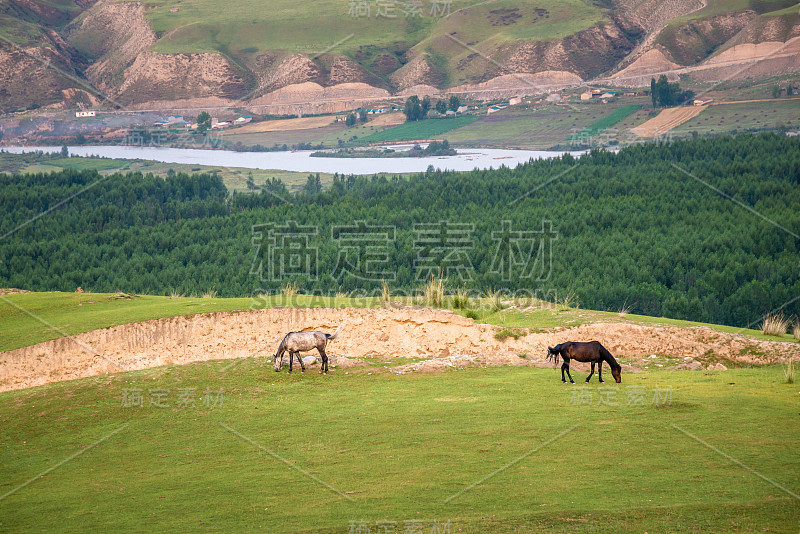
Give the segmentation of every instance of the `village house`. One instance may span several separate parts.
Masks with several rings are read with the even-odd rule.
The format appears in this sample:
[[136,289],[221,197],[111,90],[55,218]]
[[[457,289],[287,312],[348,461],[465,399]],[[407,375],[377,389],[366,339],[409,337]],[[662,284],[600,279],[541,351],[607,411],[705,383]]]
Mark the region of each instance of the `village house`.
[[487,111],[487,114],[491,114],[506,108],[509,105],[505,104],[500,104],[489,107]]

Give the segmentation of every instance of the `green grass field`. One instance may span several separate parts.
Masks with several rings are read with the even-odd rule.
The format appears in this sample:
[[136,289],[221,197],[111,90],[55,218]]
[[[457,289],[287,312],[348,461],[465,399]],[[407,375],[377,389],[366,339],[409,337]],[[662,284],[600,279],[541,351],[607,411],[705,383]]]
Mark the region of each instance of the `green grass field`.
[[477,0],[414,4],[399,2],[345,2],[337,0],[319,0],[311,4],[279,0],[271,2],[268,9],[255,0],[237,0],[232,4],[220,4],[211,0],[167,1],[146,0],[147,16],[159,38],[154,51],[169,53],[218,52],[245,62],[259,52],[282,51],[312,55],[325,51],[331,54],[344,54],[354,58],[370,71],[377,52],[402,54],[414,46],[422,53],[434,48],[443,59],[441,68],[456,79],[459,75],[452,66],[470,51],[443,37],[457,31],[461,38],[477,44],[483,52],[490,52],[507,43],[521,40],[552,39],[567,36],[590,27],[606,18],[604,11],[590,3],[577,0],[543,0],[534,5],[522,5],[511,0],[488,3]]
[[[799,521],[800,470],[794,445],[800,438],[796,384],[787,384],[781,366],[729,370],[724,372],[662,370],[623,374],[623,384],[582,384],[582,372],[573,372],[577,385],[562,384],[557,370],[528,367],[467,368],[435,373],[392,374],[382,361],[367,359],[368,367],[347,371],[333,368],[328,375],[274,373],[268,360],[252,358],[236,361],[212,361],[100,376],[0,394],[0,531],[103,532],[134,528],[167,531],[245,531],[346,533],[355,528],[424,528],[424,532],[793,532]],[[250,308],[251,300],[143,297],[115,300],[111,295],[42,293],[0,297],[3,349],[44,339],[54,335],[18,306],[69,332],[171,315]],[[482,312],[487,323],[548,327],[578,324],[617,314],[560,307],[528,314],[518,311]],[[375,305],[375,301],[338,298],[330,300],[301,296],[295,305]],[[626,316],[642,323],[667,320]],[[274,297],[267,305],[281,305],[281,297]]]
[[[797,416],[797,386],[783,383],[780,368],[710,372],[648,372],[624,376],[622,385],[562,385],[557,370],[507,367],[397,376],[375,369],[346,373],[333,369],[329,376],[276,373],[261,359],[248,359],[229,369],[228,362],[208,362],[68,382],[0,395],[0,457],[4,475],[0,484],[0,531],[100,532],[136,528],[166,531],[244,531],[345,533],[361,520],[375,530],[382,520],[401,528],[421,522],[429,533],[435,524],[452,532],[794,532],[800,519],[796,495],[800,490],[800,473],[794,446],[800,438]],[[136,390],[142,395],[142,407],[130,402]]]
[[[522,108],[506,110],[484,117],[464,127],[448,132],[443,136],[451,142],[469,146],[508,147],[531,149],[545,149],[567,142],[570,137],[590,128],[594,124],[604,121],[610,115],[617,113],[619,109],[643,105],[644,98],[625,98],[623,104],[614,103],[604,104],[566,104],[537,106],[530,109]],[[630,127],[626,123],[638,124],[646,120],[646,114],[639,115],[640,111],[619,120],[618,129]]]
[[430,139],[441,135],[449,131],[463,127],[477,120],[478,116],[463,116],[459,117],[442,119],[430,119],[414,122],[409,122],[378,132],[359,138],[360,141],[371,143],[374,142]]
[[569,137],[568,140],[579,139],[585,139],[594,136],[615,125],[642,108],[642,106],[637,104],[630,104],[621,106],[617,108],[609,114],[585,128],[580,132]]
[[281,145],[286,144],[290,146],[302,143],[310,143],[315,145],[327,138],[333,139],[326,144],[336,145],[337,136],[343,138],[353,135],[349,131],[357,128],[346,129],[342,122],[324,127],[309,129],[251,133],[237,134],[235,129],[226,134],[224,139],[233,143],[240,142],[249,146],[259,144],[266,147],[271,147],[277,144]]

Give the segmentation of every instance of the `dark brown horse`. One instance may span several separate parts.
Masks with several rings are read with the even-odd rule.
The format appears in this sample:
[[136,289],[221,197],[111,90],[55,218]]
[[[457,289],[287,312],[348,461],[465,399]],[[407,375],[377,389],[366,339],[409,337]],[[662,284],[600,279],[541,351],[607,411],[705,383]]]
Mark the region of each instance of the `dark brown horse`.
[[558,363],[559,354],[563,359],[562,369],[562,382],[566,382],[564,375],[565,369],[570,382],[574,383],[569,371],[569,362],[572,360],[591,363],[591,371],[586,380],[587,384],[594,373],[595,364],[598,363],[598,372],[599,382],[603,384],[602,373],[602,366],[603,362],[607,362],[614,378],[617,383],[621,383],[621,367],[609,351],[602,346],[598,341],[593,341],[589,342],[567,342],[560,344],[555,347],[548,347],[548,359],[553,357],[556,364]]

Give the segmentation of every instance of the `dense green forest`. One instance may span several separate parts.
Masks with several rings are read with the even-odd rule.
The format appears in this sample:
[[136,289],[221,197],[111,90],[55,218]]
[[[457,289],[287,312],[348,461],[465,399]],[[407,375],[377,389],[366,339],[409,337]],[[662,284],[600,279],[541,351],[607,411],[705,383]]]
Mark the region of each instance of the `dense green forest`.
[[[320,192],[292,195],[276,180],[256,194],[230,195],[219,179],[208,175],[178,175],[164,179],[140,174],[101,176],[92,171],[0,176],[3,217],[0,223],[0,287],[71,291],[80,286],[87,290],[156,293],[217,291],[220,296],[244,296],[262,291],[277,292],[286,281],[297,282],[303,292],[372,291],[384,277],[395,291],[417,289],[427,276],[444,273],[451,287],[535,292],[560,298],[572,294],[583,307],[616,310],[626,306],[636,313],[744,326],[800,295],[798,237],[800,230],[800,139],[764,134],[631,146],[616,154],[598,150],[584,156],[532,161],[517,168],[458,173],[433,170],[408,177],[336,177],[333,186]],[[800,315],[800,300],[782,309],[788,315]]]

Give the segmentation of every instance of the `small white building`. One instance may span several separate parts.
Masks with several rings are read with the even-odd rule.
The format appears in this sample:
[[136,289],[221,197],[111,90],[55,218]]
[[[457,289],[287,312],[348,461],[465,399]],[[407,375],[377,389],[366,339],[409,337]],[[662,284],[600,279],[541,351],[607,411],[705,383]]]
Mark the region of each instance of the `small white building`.
[[233,123],[236,125],[241,125],[246,124],[252,121],[252,117],[250,116],[243,116],[234,120]]
[[583,101],[586,101],[591,100],[592,96],[592,92],[590,91],[586,91],[580,95],[580,99]]
[[79,111],[76,111],[74,115],[78,118],[93,117],[95,117],[95,111],[91,110],[83,110]]
[[710,97],[701,97],[693,100],[693,105],[696,106],[701,106],[709,104],[713,99]]
[[522,100],[522,98],[520,97],[514,97],[509,100],[509,105],[517,105],[521,104]]
[[487,110],[487,114],[491,114],[499,111],[509,106],[506,104],[499,104],[489,107]]

